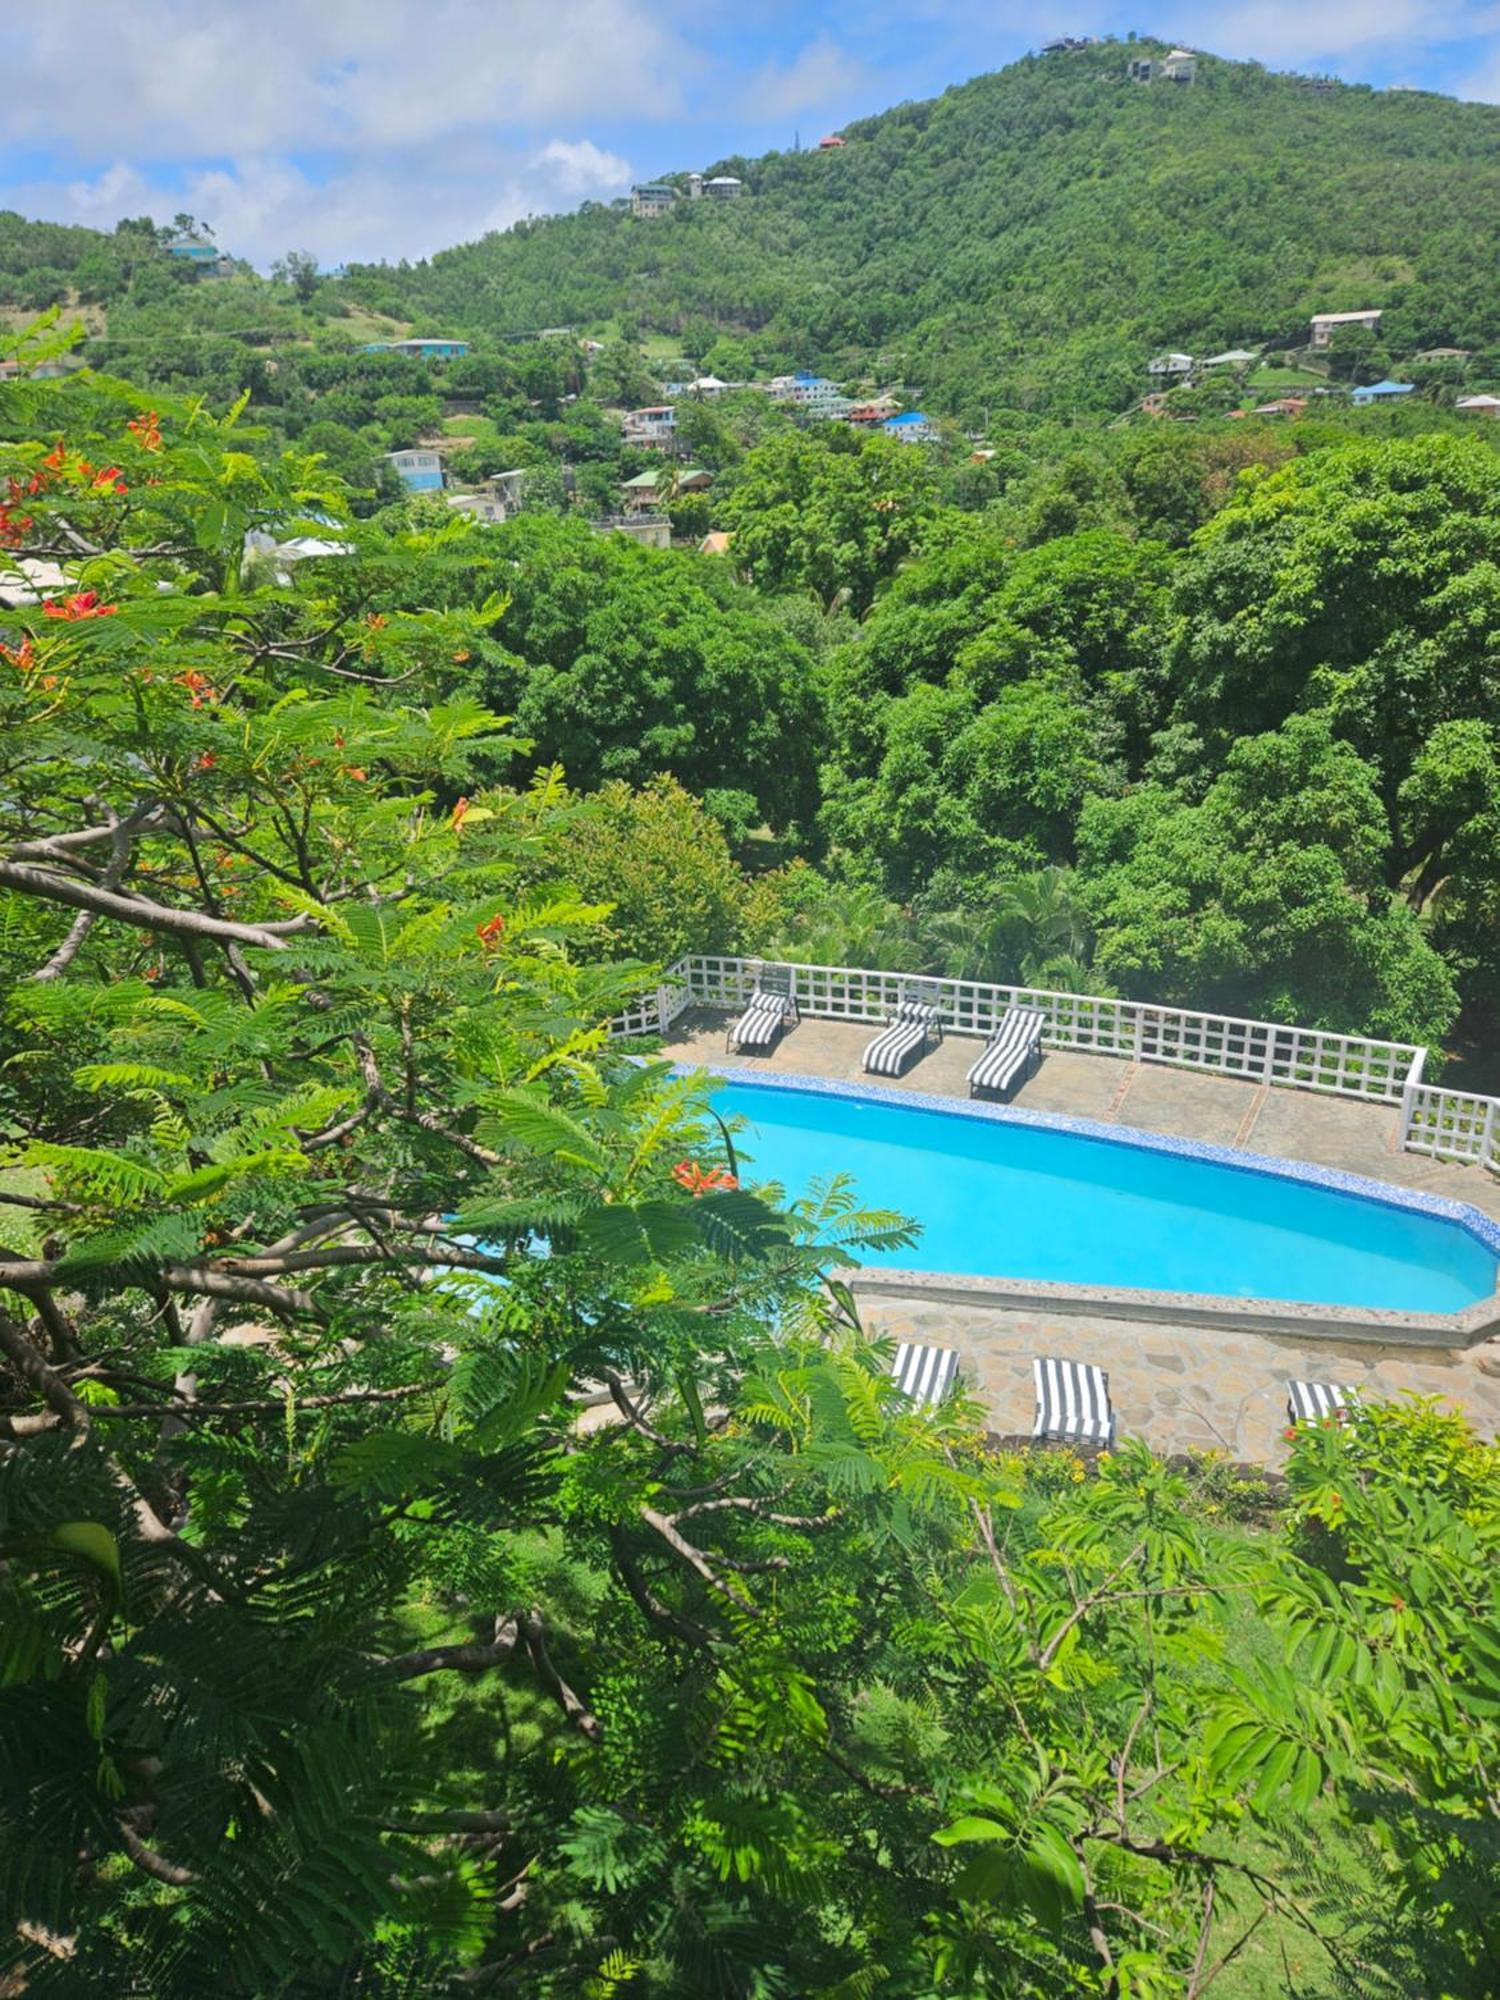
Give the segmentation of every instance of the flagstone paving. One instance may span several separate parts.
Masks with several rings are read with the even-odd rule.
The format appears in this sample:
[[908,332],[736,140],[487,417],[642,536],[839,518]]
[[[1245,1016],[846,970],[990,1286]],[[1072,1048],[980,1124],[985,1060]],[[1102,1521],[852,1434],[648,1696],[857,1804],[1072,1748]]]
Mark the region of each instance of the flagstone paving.
[[[1293,1376],[1358,1385],[1372,1397],[1435,1393],[1464,1408],[1484,1435],[1500,1434],[1500,1338],[1455,1351],[1155,1324],[1143,1321],[865,1296],[860,1305],[867,1324],[901,1338],[937,1340],[959,1348],[964,1381],[988,1406],[992,1428],[1001,1433],[1029,1432],[1033,1413],[1032,1357],[1041,1354],[1094,1362],[1108,1371],[1121,1429],[1164,1449],[1222,1449],[1238,1459],[1269,1464],[1285,1454],[1286,1384]],[[1396,1109],[1107,1056],[1050,1053],[1016,1095],[1018,1105],[1327,1165],[1465,1202],[1500,1220],[1500,1182],[1484,1170],[1399,1152]],[[805,1019],[768,1058],[734,1059],[767,1072],[859,1081],[861,1054],[872,1027]],[[965,1097],[964,1077],[980,1045],[972,1038],[950,1036],[900,1079],[880,1079],[885,1087]],[[725,1014],[697,1008],[680,1017],[664,1050],[675,1061],[713,1067],[725,1062]]]

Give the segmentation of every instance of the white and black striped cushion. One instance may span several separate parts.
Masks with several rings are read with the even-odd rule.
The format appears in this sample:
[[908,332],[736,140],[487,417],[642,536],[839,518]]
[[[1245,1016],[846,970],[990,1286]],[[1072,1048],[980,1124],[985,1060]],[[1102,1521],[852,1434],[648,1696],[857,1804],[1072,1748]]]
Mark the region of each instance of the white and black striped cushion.
[[1107,1374],[1097,1366],[1050,1358],[1035,1358],[1036,1411],[1033,1436],[1112,1444],[1116,1420],[1109,1397]]
[[956,1377],[958,1355],[955,1349],[923,1343],[903,1342],[898,1347],[892,1371],[897,1387],[919,1407],[935,1406],[949,1394]]
[[1030,1061],[1037,1048],[1046,1018],[1042,1009],[1028,1006],[1013,1006],[1008,1010],[995,1034],[969,1071],[967,1079],[972,1091],[991,1090],[1004,1093]]
[[1288,1411],[1291,1422],[1319,1422],[1348,1416],[1358,1412],[1359,1390],[1350,1385],[1292,1380],[1288,1386]]
[[904,1001],[898,1004],[891,1022],[866,1046],[862,1061],[866,1072],[883,1075],[899,1075],[913,1053],[925,1046],[931,1032],[941,1019],[939,1008],[917,1001]]
[[729,1032],[730,1044],[737,1049],[769,1046],[774,1040],[786,1007],[786,997],[757,990],[752,995],[746,1010]]

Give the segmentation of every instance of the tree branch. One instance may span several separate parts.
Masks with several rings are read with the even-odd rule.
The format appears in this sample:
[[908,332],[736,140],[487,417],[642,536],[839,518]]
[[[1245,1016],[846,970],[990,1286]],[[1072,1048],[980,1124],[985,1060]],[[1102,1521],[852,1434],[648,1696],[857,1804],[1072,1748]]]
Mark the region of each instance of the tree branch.
[[0,859],[0,887],[96,914],[115,918],[136,928],[182,936],[246,944],[275,951],[286,951],[290,938],[318,928],[313,919],[305,915],[284,922],[256,925],[236,922],[120,894],[9,859]]

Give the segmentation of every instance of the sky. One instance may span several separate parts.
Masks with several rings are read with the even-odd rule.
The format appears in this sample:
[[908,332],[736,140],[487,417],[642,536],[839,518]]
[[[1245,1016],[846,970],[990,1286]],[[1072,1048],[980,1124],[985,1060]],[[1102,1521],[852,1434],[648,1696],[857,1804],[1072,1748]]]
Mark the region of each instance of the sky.
[[0,143],[0,209],[110,229],[121,217],[186,211],[211,223],[223,248],[264,268],[289,249],[310,251],[328,268],[350,260],[417,258],[525,217],[619,196],[637,179],[816,140],[844,122],[1001,66],[1057,34],[1151,34],[1233,57],[1385,87],[1404,84],[1500,103],[1500,0],[1158,0],[1154,16],[1091,0],[771,0],[720,9],[672,0],[46,0],[8,20]]

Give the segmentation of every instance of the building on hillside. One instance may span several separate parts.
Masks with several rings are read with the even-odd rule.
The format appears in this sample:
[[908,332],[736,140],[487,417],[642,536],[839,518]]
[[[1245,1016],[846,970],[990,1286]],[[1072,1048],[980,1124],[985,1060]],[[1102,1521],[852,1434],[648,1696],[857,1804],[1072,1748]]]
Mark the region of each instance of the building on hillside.
[[1457,410],[1471,414],[1493,417],[1500,413],[1500,397],[1482,393],[1459,399],[1454,406]]
[[1159,377],[1186,377],[1192,373],[1194,365],[1193,357],[1189,354],[1175,351],[1162,354],[1154,358],[1148,363],[1147,372],[1151,375]]
[[1473,351],[1455,347],[1441,346],[1421,351],[1412,357],[1413,361],[1420,363],[1437,363],[1447,361],[1468,361],[1471,357]]
[[1263,416],[1278,416],[1292,418],[1299,418],[1307,408],[1307,399],[1299,397],[1283,397],[1255,407],[1253,414]]
[[1246,349],[1232,349],[1205,358],[1201,365],[1207,369],[1219,367],[1245,367],[1256,361],[1258,357],[1256,353]]
[[676,432],[676,414],[674,404],[647,407],[627,413],[623,421],[623,438],[626,443],[650,449],[665,450],[675,446]]
[[1314,314],[1310,321],[1310,346],[1315,349],[1328,349],[1334,333],[1341,328],[1354,325],[1377,329],[1382,315],[1381,308],[1345,312]]
[[709,531],[698,544],[698,553],[706,555],[724,556],[728,554],[732,537],[730,531]]
[[1351,401],[1356,405],[1365,405],[1376,402],[1386,402],[1412,393],[1415,385],[1399,383],[1386,378],[1377,384],[1355,387],[1351,393]]
[[649,470],[622,482],[620,488],[623,512],[629,514],[656,510],[663,492],[670,491],[675,495],[707,492],[713,486],[713,475],[702,467],[683,468],[674,475]]
[[716,199],[733,199],[739,197],[744,191],[743,181],[733,176],[721,175],[706,179],[703,190],[705,196]]
[[1052,55],[1062,53],[1078,52],[1096,44],[1098,38],[1093,36],[1062,36],[1054,39],[1042,45],[1040,53],[1044,55]]
[[632,215],[640,219],[653,219],[670,213],[678,197],[678,192],[674,185],[663,183],[640,184],[632,188],[630,202]]
[[872,428],[883,423],[896,413],[896,405],[887,398],[854,403],[847,413],[845,420],[852,426],[863,428]]
[[591,358],[605,351],[605,342],[590,338],[585,338],[578,341],[579,350],[587,357]]
[[209,240],[195,232],[182,232],[169,239],[164,246],[167,256],[205,276],[223,276],[231,274],[234,267],[233,260]]
[[732,386],[711,373],[696,378],[686,385],[686,393],[702,398],[712,399],[722,394]]
[[524,467],[487,476],[474,491],[450,494],[447,503],[453,509],[490,524],[502,524],[516,516],[523,507],[526,475]]
[[692,170],[685,175],[686,193],[689,199],[696,200],[702,197],[704,185],[704,178],[702,174]]
[[848,143],[842,134],[831,134],[822,138],[818,143],[818,151],[830,151],[844,148]]
[[1196,79],[1196,57],[1194,53],[1180,48],[1175,48],[1159,64],[1159,74],[1162,80],[1179,84],[1192,84]]
[[1149,83],[1155,80],[1158,65],[1154,59],[1147,57],[1137,57],[1130,60],[1127,66],[1127,76],[1130,81],[1138,83]]
[[671,547],[671,526],[667,515],[660,513],[639,513],[627,515],[605,517],[591,523],[597,534],[618,533],[646,547],[665,550]]
[[429,492],[442,490],[444,482],[442,460],[437,451],[425,448],[407,448],[385,454],[386,459],[409,492]]
[[422,337],[410,337],[395,341],[377,341],[363,344],[360,351],[368,353],[393,353],[420,359],[448,359],[462,357],[469,352],[469,342],[446,337],[426,336]]
[[907,411],[886,420],[881,427],[885,434],[905,443],[925,443],[934,441],[938,435],[937,427],[921,411]]
[[799,376],[794,382],[789,399],[802,416],[811,421],[833,421],[846,417],[854,405],[833,383],[825,378],[812,376],[804,377]]

